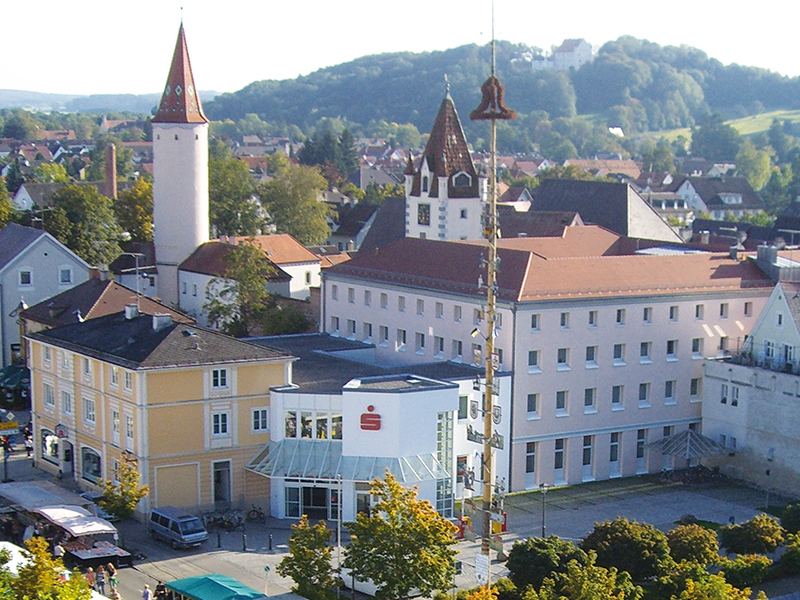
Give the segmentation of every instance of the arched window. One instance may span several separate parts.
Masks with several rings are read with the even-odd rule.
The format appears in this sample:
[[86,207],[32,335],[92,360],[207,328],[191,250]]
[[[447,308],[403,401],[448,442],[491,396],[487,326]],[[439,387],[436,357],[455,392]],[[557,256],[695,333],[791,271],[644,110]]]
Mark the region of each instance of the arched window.
[[81,449],[82,477],[87,480],[96,483],[100,481],[102,476],[101,463],[101,457],[96,451],[90,448],[84,447]]

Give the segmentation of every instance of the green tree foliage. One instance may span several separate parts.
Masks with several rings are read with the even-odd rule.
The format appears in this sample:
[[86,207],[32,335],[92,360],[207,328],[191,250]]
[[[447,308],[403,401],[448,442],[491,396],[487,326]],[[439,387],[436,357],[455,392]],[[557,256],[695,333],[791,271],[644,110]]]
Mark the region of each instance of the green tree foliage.
[[247,163],[231,156],[213,156],[209,161],[209,211],[210,221],[219,234],[232,235],[256,235],[261,233],[266,225],[266,219],[261,206],[255,197],[255,182],[250,174]]
[[785,531],[791,534],[796,534],[800,533],[800,502],[787,505],[782,512],[780,522]]
[[383,184],[369,183],[364,191],[364,195],[361,201],[366,204],[381,205],[386,198],[397,197],[404,197],[405,190],[403,184]]
[[800,575],[800,535],[792,534],[788,534],[786,541],[786,547],[784,552],[780,559],[779,568],[780,573],[789,576]]
[[[750,600],[750,589],[741,590],[727,582],[723,574],[711,574],[705,567],[693,562],[683,562],[679,564],[673,564],[667,573],[658,578],[655,587],[658,594],[653,597],[668,598],[675,600]],[[755,600],[767,600],[763,592],[759,592]]]
[[308,333],[314,331],[316,323],[307,315],[295,306],[288,304],[285,305],[277,301],[265,312],[261,323],[262,327],[262,335],[284,335],[302,333]]
[[770,178],[765,187],[761,190],[760,195],[764,200],[768,213],[772,215],[778,215],[788,206],[792,199],[790,188],[793,180],[792,169],[792,165],[784,165],[782,168],[774,167],[771,172]]
[[784,531],[776,519],[766,514],[762,513],[750,520],[740,524],[727,525],[719,529],[721,545],[731,552],[739,554],[764,554],[774,551],[784,540]]
[[282,559],[277,569],[278,574],[284,577],[291,577],[295,583],[292,591],[309,600],[331,600],[335,595],[333,591],[336,582],[331,564],[331,548],[329,544],[333,533],[325,527],[323,520],[310,527],[307,515],[303,515],[298,524],[292,524],[292,533],[289,540],[289,553]]
[[675,159],[671,145],[666,139],[662,138],[656,143],[648,139],[643,142],[641,148],[642,160],[644,164],[643,171],[650,172],[667,172],[672,173],[676,172]]
[[765,556],[750,554],[742,554],[737,556],[734,560],[725,559],[722,564],[722,573],[728,583],[740,589],[761,583],[766,576],[769,568],[772,564],[771,560]]
[[120,457],[118,467],[115,471],[116,484],[110,480],[104,480],[103,485],[103,497],[98,503],[108,512],[121,518],[127,518],[133,515],[139,501],[149,493],[149,487],[145,485],[139,486],[140,475],[136,458],[124,451]]
[[740,134],[731,126],[726,124],[719,113],[705,115],[699,122],[699,126],[693,130],[691,151],[693,156],[705,158],[709,160],[732,160],[737,156],[740,146]]
[[690,561],[698,563],[703,566],[716,563],[720,559],[718,543],[716,533],[697,524],[688,524],[679,526],[667,533],[667,539],[671,556],[676,562],[685,561]]
[[628,573],[619,571],[613,567],[607,569],[596,565],[596,556],[594,552],[590,552],[585,565],[575,559],[567,565],[566,573],[555,580],[551,579],[546,579],[538,595],[538,600],[639,600],[643,594],[642,588],[633,584]]
[[407,598],[412,590],[417,589],[425,597],[437,590],[449,589],[453,577],[455,552],[451,547],[455,542],[455,527],[437,512],[429,502],[418,500],[416,490],[404,488],[388,470],[384,480],[377,479],[371,483],[370,494],[376,499],[370,516],[360,513],[355,521],[346,525],[351,534],[351,544],[347,549],[345,566],[354,570],[357,580],[371,580],[378,586],[378,600],[391,600]]
[[756,149],[752,141],[745,139],[742,143],[736,157],[736,163],[739,174],[745,177],[755,191],[763,190],[770,178],[772,173],[772,166],[770,156],[766,151]]
[[557,573],[566,573],[568,564],[574,560],[583,565],[587,564],[587,554],[572,543],[551,535],[546,538],[529,538],[523,541],[516,541],[508,555],[507,567],[510,573],[510,579],[520,591],[530,585],[537,589],[541,587],[545,578],[552,577]]
[[124,180],[130,178],[133,172],[133,161],[134,155],[133,150],[124,146],[122,138],[115,135],[104,135],[96,140],[93,149],[90,153],[90,162],[86,172],[86,179],[89,181],[105,181],[105,171],[106,157],[108,149],[111,144],[115,145],[117,176],[117,180]]
[[94,186],[80,186],[68,184],[55,192],[52,196],[52,210],[43,213],[44,228],[91,265],[109,264],[122,252],[118,244],[121,233],[114,214],[111,200],[101,195]]
[[591,550],[597,552],[597,564],[606,568],[615,567],[621,571],[626,571],[637,581],[656,576],[671,564],[666,535],[649,524],[632,521],[619,516],[616,520],[596,523],[593,531],[581,542],[581,548],[587,552]]
[[213,279],[209,284],[210,299],[204,305],[209,321],[222,329],[225,333],[238,337],[246,337],[260,331],[260,327],[273,304],[272,298],[266,288],[266,282],[274,273],[262,249],[257,246],[252,239],[248,242],[231,248],[224,258],[226,277]]
[[315,167],[291,164],[285,158],[279,159],[275,158],[275,174],[273,179],[259,186],[257,192],[262,203],[278,233],[288,233],[304,245],[322,244],[331,233],[327,220],[331,210],[327,204],[318,200],[318,195],[326,189],[326,182]]
[[113,206],[117,221],[122,230],[129,234],[132,241],[141,242],[151,242],[153,238],[153,185],[145,179],[140,177],[134,183],[130,189],[121,191]]
[[358,168],[359,162],[353,136],[349,129],[345,128],[338,137],[329,127],[323,132],[317,131],[313,137],[307,139],[298,153],[298,159],[301,164],[308,166],[320,166],[330,186],[342,187],[346,182],[347,178]]
[[56,182],[65,183],[69,181],[69,176],[66,169],[62,164],[52,163],[43,163],[34,168],[33,173],[33,177],[37,182],[46,183],[51,183]]
[[11,138],[22,141],[27,140],[36,139],[39,130],[43,128],[36,118],[34,118],[32,114],[26,111],[17,109],[12,111],[9,115],[5,117],[2,137]]
[[10,222],[13,218],[15,213],[13,204],[11,202],[5,183],[5,179],[0,175],[0,229]]
[[789,159],[789,152],[792,146],[792,137],[786,134],[784,125],[779,119],[774,119],[768,131],[768,138],[769,144],[775,153],[779,163],[786,163]]
[[[68,580],[62,582],[62,574],[66,570],[61,559],[52,557],[47,541],[41,537],[33,537],[24,543],[30,560],[27,564],[20,566],[17,578],[10,581],[14,594],[3,594],[2,598],[15,598],[19,600],[41,599],[60,600],[89,600],[91,593],[89,583],[77,570],[73,572]],[[0,576],[0,590],[8,590],[5,586],[8,583],[4,576]]]

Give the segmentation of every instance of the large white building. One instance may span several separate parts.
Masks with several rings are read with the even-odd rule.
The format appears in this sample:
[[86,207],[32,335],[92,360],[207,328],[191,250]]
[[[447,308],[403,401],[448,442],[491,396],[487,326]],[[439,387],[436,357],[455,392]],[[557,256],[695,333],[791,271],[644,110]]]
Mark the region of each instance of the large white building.
[[204,115],[192,73],[183,26],[181,25],[166,85],[155,116],[152,120],[154,169],[153,178],[154,241],[158,274],[158,294],[165,303],[178,305],[178,266],[209,238],[208,159],[208,121]]
[[[648,443],[700,424],[703,357],[721,355],[744,340],[771,291],[772,281],[751,261],[735,261],[728,256],[703,253],[632,254],[635,242],[594,226],[565,228],[562,237],[500,240],[496,340],[501,369],[512,372],[512,421],[510,462],[496,470],[506,469],[511,491],[534,488],[542,483],[565,484],[656,471],[673,466],[671,460],[645,448]],[[407,238],[327,270],[324,275],[321,320],[325,333],[375,343],[378,362],[398,365],[437,362],[483,363],[482,338],[470,334],[482,322],[485,294],[481,261],[487,250],[481,242],[457,243]]]

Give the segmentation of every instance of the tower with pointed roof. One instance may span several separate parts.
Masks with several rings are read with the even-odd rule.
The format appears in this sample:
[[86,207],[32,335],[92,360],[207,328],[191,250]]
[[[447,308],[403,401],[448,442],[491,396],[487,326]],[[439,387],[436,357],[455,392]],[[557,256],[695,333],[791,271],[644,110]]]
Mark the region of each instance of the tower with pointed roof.
[[406,237],[414,237],[444,240],[478,239],[483,237],[482,220],[482,198],[485,192],[485,181],[476,171],[458,115],[448,89],[440,107],[423,154],[416,167],[410,158],[405,174],[406,218]]
[[194,81],[182,22],[181,24],[167,81],[155,116],[152,120],[154,168],[153,196],[154,204],[154,240],[158,280],[158,294],[164,302],[178,304],[178,265],[195,251],[198,246],[209,240],[208,149],[208,121],[204,114]]

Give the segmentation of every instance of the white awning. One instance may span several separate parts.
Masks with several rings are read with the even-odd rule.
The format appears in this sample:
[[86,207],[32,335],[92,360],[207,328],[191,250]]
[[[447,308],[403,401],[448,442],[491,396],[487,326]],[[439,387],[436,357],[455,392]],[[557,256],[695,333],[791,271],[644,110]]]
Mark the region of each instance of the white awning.
[[387,469],[394,475],[399,482],[409,484],[446,478],[450,476],[446,468],[436,458],[434,454],[415,455],[397,458],[354,456],[342,456],[342,442],[337,440],[286,439],[278,442],[269,442],[244,468],[267,477],[328,479],[334,481],[341,475],[342,481],[355,481],[368,482],[384,476]]
[[62,528],[75,537],[102,534],[114,534],[118,531],[112,524],[105,520],[94,516],[88,511],[80,506],[62,505],[55,505],[35,508],[30,511],[42,516],[49,521]]

